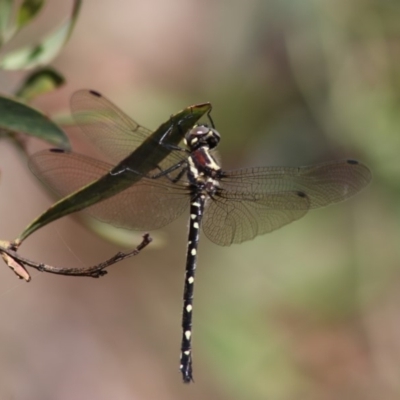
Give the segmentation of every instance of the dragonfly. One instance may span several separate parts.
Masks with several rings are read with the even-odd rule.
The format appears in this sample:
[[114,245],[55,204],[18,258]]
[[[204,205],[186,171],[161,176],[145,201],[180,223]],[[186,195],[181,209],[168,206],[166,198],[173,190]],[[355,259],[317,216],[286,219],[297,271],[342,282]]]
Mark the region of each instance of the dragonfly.
[[[14,242],[14,248],[18,247],[26,238],[38,229],[59,218],[78,211],[118,193],[135,183],[151,171],[168,167],[168,162],[175,162],[173,154],[168,161],[164,159],[178,143],[182,141],[184,134],[205,114],[211,112],[211,104],[205,103],[190,106],[173,115],[154,132],[141,126],[100,93],[92,90],[81,90],[74,93],[71,98],[71,111],[77,126],[81,128],[91,142],[102,151],[111,157],[115,165],[102,175],[98,175],[96,168],[86,171],[84,185],[78,186],[70,182],[65,182],[68,194],[29,224]],[[52,162],[47,166],[44,160],[40,168],[53,170],[57,174],[58,168]],[[80,174],[79,170],[72,173],[74,163],[72,159],[67,179],[75,179],[74,174]],[[48,150],[55,155],[64,151],[60,149]]]
[[[311,166],[293,167],[253,167],[225,171],[221,167],[215,152],[221,138],[210,116],[210,124],[196,124],[186,132],[182,145],[174,147],[159,165],[132,185],[111,197],[92,205],[86,209],[92,216],[116,226],[138,230],[150,230],[162,228],[177,218],[189,207],[189,227],[183,300],[180,369],[184,383],[193,382],[192,332],[194,285],[200,230],[215,244],[223,246],[244,242],[277,229],[303,217],[311,209],[322,207],[348,199],[367,185],[371,179],[371,172],[365,165],[355,160],[339,160]],[[60,196],[64,196],[115,170],[112,164],[75,153],[47,150],[36,154],[31,158],[30,167],[34,174]],[[128,140],[114,142],[114,138],[121,139],[124,131],[116,119],[103,120],[109,129],[90,132],[99,148],[116,162],[125,156]],[[130,176],[130,166],[119,163],[119,171]],[[104,108],[110,105],[101,100]]]

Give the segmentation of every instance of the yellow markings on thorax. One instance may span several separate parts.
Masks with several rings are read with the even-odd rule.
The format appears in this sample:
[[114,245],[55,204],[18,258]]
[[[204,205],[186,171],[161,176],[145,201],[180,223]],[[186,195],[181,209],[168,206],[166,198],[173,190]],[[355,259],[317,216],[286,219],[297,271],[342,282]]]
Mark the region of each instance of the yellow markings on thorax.
[[214,157],[210,154],[208,150],[206,152],[208,160],[207,165],[211,169],[215,171],[219,171],[221,168],[217,162],[215,161]]
[[189,157],[188,159],[190,172],[191,172],[194,178],[197,179],[199,176],[199,172],[192,158],[193,157]]

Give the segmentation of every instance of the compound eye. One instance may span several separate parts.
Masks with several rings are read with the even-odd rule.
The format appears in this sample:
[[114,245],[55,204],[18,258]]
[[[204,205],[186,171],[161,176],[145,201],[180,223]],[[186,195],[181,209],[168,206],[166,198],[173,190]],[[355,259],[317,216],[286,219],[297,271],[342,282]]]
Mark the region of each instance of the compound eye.
[[207,126],[201,125],[193,127],[188,133],[187,133],[185,138],[186,142],[187,145],[191,148],[199,147],[202,143],[203,139],[208,133],[210,129]]
[[215,129],[211,129],[209,132],[207,139],[207,142],[210,148],[211,149],[215,148],[219,143],[220,139],[220,134]]
[[193,150],[198,148],[202,146],[208,146],[210,150],[214,148],[219,144],[220,137],[219,133],[214,129],[206,125],[200,125],[192,128],[187,134],[185,138],[186,139],[186,143],[189,148]]
[[199,136],[203,136],[208,134],[210,130],[210,128],[206,126],[202,125],[199,126],[193,129],[193,134]]

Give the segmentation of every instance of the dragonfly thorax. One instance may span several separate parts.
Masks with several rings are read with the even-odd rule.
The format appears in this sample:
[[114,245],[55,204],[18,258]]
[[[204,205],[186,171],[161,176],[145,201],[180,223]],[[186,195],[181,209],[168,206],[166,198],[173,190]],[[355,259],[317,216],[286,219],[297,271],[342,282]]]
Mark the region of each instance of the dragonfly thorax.
[[185,138],[185,142],[188,147],[192,151],[205,146],[211,149],[215,148],[218,144],[220,140],[220,134],[215,129],[210,127],[206,125],[196,125],[186,134]]

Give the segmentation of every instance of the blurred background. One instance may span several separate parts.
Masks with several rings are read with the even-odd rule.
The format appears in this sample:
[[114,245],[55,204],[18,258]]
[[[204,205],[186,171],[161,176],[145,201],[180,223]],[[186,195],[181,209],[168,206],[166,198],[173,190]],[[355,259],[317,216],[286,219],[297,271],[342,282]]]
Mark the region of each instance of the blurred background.
[[[141,124],[153,130],[175,112],[191,104],[212,101],[214,121],[222,136],[220,152],[224,168],[277,165],[297,166],[345,158],[361,159],[373,170],[373,182],[366,190],[345,203],[310,212],[306,217],[275,232],[240,245],[222,249],[201,236],[194,304],[194,385],[183,386],[179,369],[180,328],[188,214],[154,235],[155,241],[143,253],[111,268],[104,279],[58,277],[32,271],[32,283],[19,282],[6,266],[2,269],[0,283],[0,399],[39,400],[124,399],[262,399],[275,400],[398,399],[400,395],[400,184],[400,112],[400,3],[390,0],[304,0],[300,2],[287,0],[208,1],[200,0],[86,0],[68,45],[52,65],[63,73],[68,82],[62,89],[37,99],[33,105],[52,116],[68,113],[69,98],[76,89],[89,88],[100,91]],[[13,239],[34,218],[50,206],[52,200],[28,170],[25,159],[4,139],[0,146],[0,239]],[[91,265],[104,260],[122,248],[97,236],[72,217],[67,217],[40,230],[22,245],[20,253],[36,261],[65,266]],[[15,43],[31,40],[62,20],[71,11],[69,1],[50,1],[35,22],[20,34]],[[12,94],[24,73],[0,72],[0,90]],[[73,147],[80,152],[79,132],[73,136]],[[30,138],[31,149],[41,144]],[[138,232],[132,248],[141,240]]]

